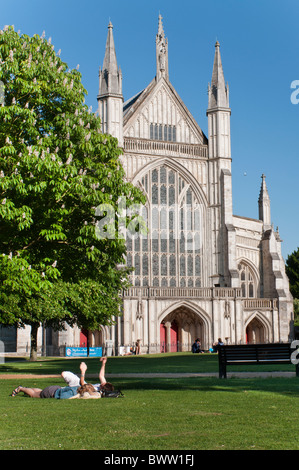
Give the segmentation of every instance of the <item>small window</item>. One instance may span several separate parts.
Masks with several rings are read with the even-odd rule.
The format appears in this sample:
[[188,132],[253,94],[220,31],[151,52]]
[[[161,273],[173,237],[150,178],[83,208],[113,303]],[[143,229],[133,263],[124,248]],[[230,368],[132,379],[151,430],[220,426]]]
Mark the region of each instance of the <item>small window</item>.
[[157,124],[150,123],[150,130],[149,134],[151,140],[156,140],[163,141],[176,142],[176,126]]

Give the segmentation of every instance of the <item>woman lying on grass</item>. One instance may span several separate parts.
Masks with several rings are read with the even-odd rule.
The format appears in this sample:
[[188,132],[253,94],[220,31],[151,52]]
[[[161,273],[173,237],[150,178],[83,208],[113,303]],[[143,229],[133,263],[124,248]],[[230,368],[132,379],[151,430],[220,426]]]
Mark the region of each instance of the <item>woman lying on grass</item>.
[[68,399],[81,398],[85,399],[96,398],[101,398],[101,394],[95,390],[95,388],[90,384],[84,384],[83,386],[67,387],[62,387],[54,385],[53,386],[49,386],[43,389],[35,388],[30,388],[19,386],[11,393],[12,398],[22,391],[26,395],[33,398],[45,398]]

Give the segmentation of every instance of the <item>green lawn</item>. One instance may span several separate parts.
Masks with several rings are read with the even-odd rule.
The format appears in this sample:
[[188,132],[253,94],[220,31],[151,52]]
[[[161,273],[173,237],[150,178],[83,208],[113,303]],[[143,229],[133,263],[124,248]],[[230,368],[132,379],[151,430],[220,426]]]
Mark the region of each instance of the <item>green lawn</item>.
[[[171,353],[167,354],[163,354],[117,357],[109,357],[105,371],[109,374],[146,373],[204,373],[209,372],[218,373],[218,358],[217,354],[205,354],[195,355],[191,353]],[[60,374],[62,370],[71,370],[79,374],[79,366],[82,359],[88,365],[88,373],[93,375],[98,373],[100,366],[100,362],[99,358],[85,358],[81,359],[63,358],[39,358],[38,362],[33,363],[26,359],[21,360],[13,359],[7,360],[4,364],[0,364],[0,374],[21,372],[19,373],[48,374]],[[241,371],[274,371],[281,370],[295,372],[295,366],[291,365],[272,365],[252,366],[248,365],[227,367],[228,372]]]
[[[298,436],[299,411],[298,406],[299,378],[231,378],[226,380],[215,377],[166,378],[114,378],[113,382],[125,393],[124,399],[76,400],[45,400],[26,398],[21,394],[14,398],[9,396],[13,388],[20,384],[42,388],[53,383],[62,384],[61,378],[7,379],[1,381],[0,398],[0,450],[28,450],[136,450],[202,450],[299,449]],[[217,371],[217,356],[211,355],[181,354],[117,358],[108,358],[107,373],[150,372],[192,372]],[[59,374],[62,369],[77,370],[80,361],[60,358],[43,360],[33,364],[27,361],[9,362],[0,365],[0,373],[24,373]],[[98,371],[99,359],[87,359],[88,371],[93,374]]]

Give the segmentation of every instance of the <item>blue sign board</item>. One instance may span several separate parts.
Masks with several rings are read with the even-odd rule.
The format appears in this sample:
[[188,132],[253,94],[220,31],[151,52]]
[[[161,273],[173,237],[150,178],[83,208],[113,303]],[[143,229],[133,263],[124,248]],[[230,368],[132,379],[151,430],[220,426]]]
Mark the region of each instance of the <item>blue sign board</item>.
[[[65,356],[68,357],[87,357],[87,351],[87,347],[66,347],[65,352]],[[102,355],[102,347],[90,347],[89,350],[89,355],[88,357],[101,357]]]

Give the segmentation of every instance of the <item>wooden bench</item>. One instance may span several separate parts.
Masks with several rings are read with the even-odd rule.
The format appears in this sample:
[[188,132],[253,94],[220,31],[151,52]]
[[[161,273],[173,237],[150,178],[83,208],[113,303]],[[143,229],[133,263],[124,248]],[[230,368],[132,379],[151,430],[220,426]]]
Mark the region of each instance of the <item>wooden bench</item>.
[[218,352],[219,374],[219,378],[227,378],[226,369],[226,365],[261,364],[286,364],[293,363],[295,366],[296,376],[299,377],[299,364],[295,364],[296,361],[291,357],[293,352],[295,351],[294,346],[291,347],[292,343],[271,343],[267,344],[253,344],[231,345],[224,345],[219,347]]

